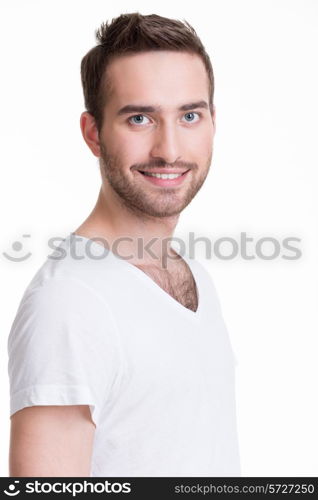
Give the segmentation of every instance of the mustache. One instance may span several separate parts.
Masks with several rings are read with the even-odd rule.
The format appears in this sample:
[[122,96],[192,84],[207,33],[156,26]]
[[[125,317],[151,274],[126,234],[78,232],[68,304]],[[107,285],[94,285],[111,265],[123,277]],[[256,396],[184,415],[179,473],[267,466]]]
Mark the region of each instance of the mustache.
[[170,167],[170,168],[174,167],[182,169],[186,168],[187,169],[195,169],[199,166],[195,163],[180,161],[176,161],[172,163],[168,163],[163,160],[158,159],[147,163],[141,163],[135,164],[130,168],[133,170],[139,170],[146,169],[146,170],[157,167]]

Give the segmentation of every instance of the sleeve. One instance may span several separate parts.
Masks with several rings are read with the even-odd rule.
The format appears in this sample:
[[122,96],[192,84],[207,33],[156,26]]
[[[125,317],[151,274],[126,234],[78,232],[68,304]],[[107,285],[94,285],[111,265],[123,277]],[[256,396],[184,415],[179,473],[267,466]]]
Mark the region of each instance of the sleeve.
[[34,289],[26,292],[22,298],[8,337],[8,367],[10,394],[10,415],[27,406],[44,405],[89,405],[93,422],[99,426],[103,405],[110,399],[119,376],[121,359],[115,323],[106,302],[90,288],[75,279],[65,278],[60,279],[53,278]]

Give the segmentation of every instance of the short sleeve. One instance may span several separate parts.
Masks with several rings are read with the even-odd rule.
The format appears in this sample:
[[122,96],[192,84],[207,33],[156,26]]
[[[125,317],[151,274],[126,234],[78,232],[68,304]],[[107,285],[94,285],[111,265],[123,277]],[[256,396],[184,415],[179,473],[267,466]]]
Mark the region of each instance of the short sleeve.
[[10,392],[10,415],[27,406],[44,405],[89,405],[93,421],[98,427],[103,406],[110,398],[120,371],[120,354],[115,325],[107,305],[93,290],[75,279],[69,278],[50,278],[43,284],[32,289],[27,289],[22,298],[8,337],[8,368]]

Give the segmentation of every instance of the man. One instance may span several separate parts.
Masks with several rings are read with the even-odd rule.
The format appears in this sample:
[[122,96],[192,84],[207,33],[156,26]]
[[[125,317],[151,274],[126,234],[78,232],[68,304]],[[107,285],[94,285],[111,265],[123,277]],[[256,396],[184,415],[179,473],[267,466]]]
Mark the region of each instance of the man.
[[97,203],[88,218],[70,234],[38,271],[25,292],[9,336],[9,364],[11,408],[10,476],[239,476],[240,470],[235,412],[235,361],[212,280],[201,264],[176,252],[170,243],[180,214],[200,189],[209,171],[215,130],[214,85],[212,66],[201,42],[189,24],[155,15],[133,13],[120,16],[96,31],[98,43],[82,60],[81,73],[86,109],[80,121],[83,137],[93,154],[99,159],[102,182]]

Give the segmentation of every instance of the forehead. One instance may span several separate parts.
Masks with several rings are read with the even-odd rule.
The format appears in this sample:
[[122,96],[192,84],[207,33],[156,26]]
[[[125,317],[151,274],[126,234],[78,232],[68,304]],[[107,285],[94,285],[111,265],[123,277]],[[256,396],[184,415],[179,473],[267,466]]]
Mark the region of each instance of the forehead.
[[129,104],[140,103],[170,107],[176,107],[186,102],[204,100],[209,101],[209,82],[207,72],[202,59],[196,54],[159,50],[161,51],[151,51],[117,57],[110,63],[107,69],[107,80],[110,87],[110,91],[108,103],[112,107],[119,107]]

